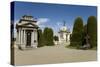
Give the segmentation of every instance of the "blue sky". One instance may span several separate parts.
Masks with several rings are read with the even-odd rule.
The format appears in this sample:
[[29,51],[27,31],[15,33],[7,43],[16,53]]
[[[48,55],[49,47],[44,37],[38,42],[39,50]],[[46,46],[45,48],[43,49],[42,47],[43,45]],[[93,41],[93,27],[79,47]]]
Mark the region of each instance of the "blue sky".
[[15,22],[19,22],[17,21],[24,15],[30,15],[34,17],[35,19],[36,17],[38,21],[38,25],[41,26],[39,27],[43,29],[45,26],[51,27],[56,33],[58,32],[60,27],[63,25],[63,21],[67,22],[66,23],[66,27],[72,31],[73,26],[75,18],[79,16],[82,17],[82,18],[84,22],[85,25],[89,16],[97,16],[97,7],[95,6],[82,6],[76,5],[78,6],[73,5],[61,4],[60,5],[56,4],[51,4],[41,3],[21,2],[15,2],[15,13],[14,11],[15,16],[14,19],[15,17]]

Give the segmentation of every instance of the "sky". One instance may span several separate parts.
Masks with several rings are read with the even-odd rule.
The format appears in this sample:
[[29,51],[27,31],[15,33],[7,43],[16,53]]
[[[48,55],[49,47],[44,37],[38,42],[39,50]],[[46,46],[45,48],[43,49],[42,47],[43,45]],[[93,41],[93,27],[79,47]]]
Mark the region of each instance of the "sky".
[[66,26],[68,30],[69,28],[71,32],[72,31],[74,22],[75,19],[80,16],[80,18],[81,16],[85,25],[87,22],[87,20],[89,16],[93,16],[97,17],[97,7],[95,6],[90,6],[74,5],[62,4],[58,4],[42,3],[26,2],[15,2],[14,11],[14,16],[15,14],[14,19],[14,23],[16,24],[20,19],[23,15],[30,15],[34,17],[36,19],[37,19],[38,22],[37,23],[41,29],[44,29],[45,27],[49,27],[53,29],[55,34],[57,34],[59,30],[63,25],[64,21],[66,22]]

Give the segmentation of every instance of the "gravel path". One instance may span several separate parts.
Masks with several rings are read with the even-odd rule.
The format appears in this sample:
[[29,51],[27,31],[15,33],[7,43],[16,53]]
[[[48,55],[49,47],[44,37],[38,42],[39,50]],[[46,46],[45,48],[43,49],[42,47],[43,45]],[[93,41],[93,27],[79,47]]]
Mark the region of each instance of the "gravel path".
[[35,49],[20,51],[22,50],[15,49],[15,64],[18,65],[24,65],[39,64],[45,64],[60,63],[73,62],[77,62],[92,61],[96,61],[97,59],[97,54],[96,50],[80,50],[65,48],[65,46],[63,45],[57,45],[55,46],[47,46]]

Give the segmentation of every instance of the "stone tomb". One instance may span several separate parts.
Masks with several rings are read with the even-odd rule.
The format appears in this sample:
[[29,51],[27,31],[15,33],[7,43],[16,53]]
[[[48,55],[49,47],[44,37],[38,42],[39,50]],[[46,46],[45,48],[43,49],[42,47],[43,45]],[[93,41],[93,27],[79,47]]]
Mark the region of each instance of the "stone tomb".
[[22,17],[18,23],[16,24],[17,34],[16,40],[17,40],[16,44],[19,46],[17,47],[21,49],[32,48],[37,48],[38,42],[38,37],[37,33],[38,27],[36,24],[37,21],[35,19],[34,20],[32,16],[29,16],[26,15],[22,16]]
[[65,21],[62,27],[61,27],[58,33],[59,33],[59,42],[62,43],[66,42],[70,42],[70,37],[71,33],[70,32],[67,28],[65,24]]

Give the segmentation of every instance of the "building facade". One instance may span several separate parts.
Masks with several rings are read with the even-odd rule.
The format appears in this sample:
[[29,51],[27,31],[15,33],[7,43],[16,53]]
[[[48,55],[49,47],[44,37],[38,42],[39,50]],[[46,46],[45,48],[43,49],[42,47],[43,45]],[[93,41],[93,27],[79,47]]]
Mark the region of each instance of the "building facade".
[[69,30],[67,28],[65,24],[65,21],[62,27],[61,27],[58,33],[59,33],[59,42],[62,43],[66,42],[70,42],[70,34],[71,34]]
[[17,32],[16,43],[18,47],[22,49],[31,48],[37,48],[38,42],[38,36],[37,32],[38,30],[38,26],[36,25],[37,21],[31,16],[24,15],[23,17],[22,15],[22,17],[16,25]]

